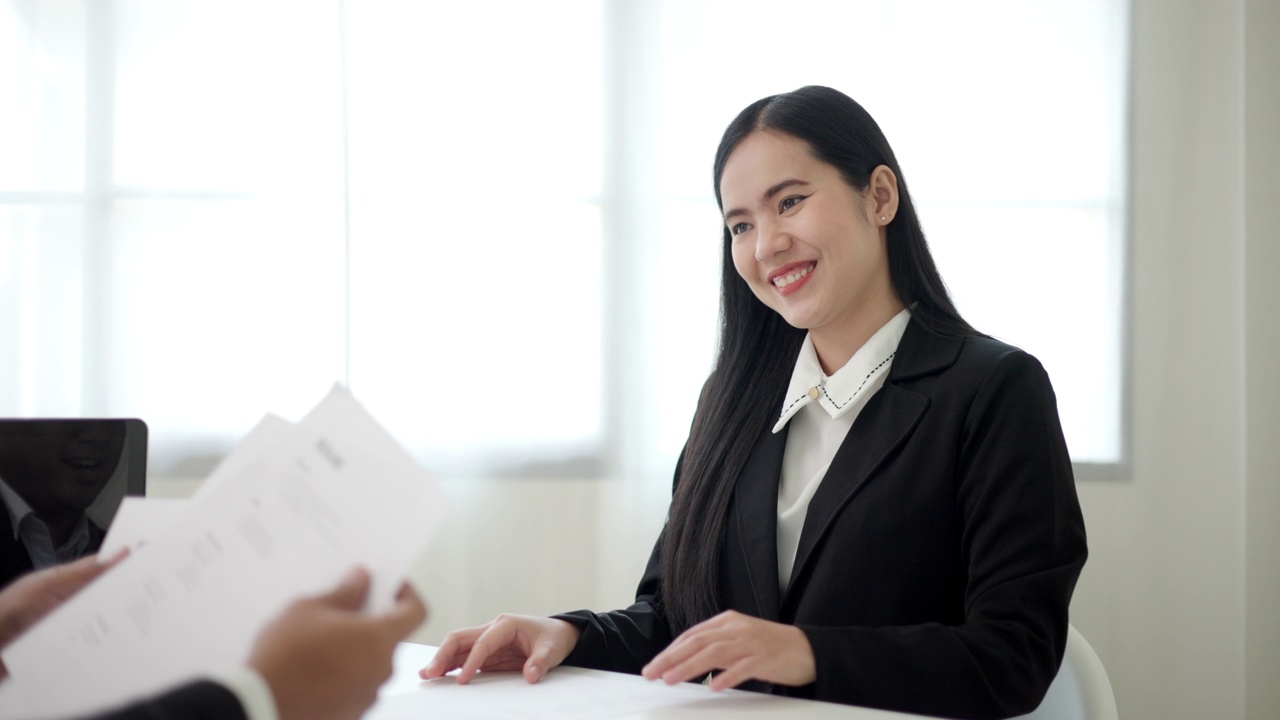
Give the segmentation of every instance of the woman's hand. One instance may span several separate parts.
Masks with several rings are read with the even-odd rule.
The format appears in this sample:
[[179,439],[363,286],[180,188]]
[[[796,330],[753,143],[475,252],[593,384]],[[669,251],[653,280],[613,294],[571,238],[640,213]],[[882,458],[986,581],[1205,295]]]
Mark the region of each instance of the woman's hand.
[[431,663],[420,671],[420,677],[427,679],[438,678],[457,668],[463,668],[456,679],[459,684],[467,684],[479,671],[521,670],[527,682],[535,683],[547,672],[561,663],[578,643],[580,631],[570,623],[558,619],[504,614],[484,626],[458,630],[447,635]]
[[715,669],[723,670],[711,680],[710,687],[718,691],[731,688],[752,679],[788,686],[802,686],[816,681],[816,671],[814,655],[806,635],[797,627],[764,620],[734,611],[726,611],[685,631],[642,670],[642,675],[649,680],[661,679],[670,685],[704,676]]

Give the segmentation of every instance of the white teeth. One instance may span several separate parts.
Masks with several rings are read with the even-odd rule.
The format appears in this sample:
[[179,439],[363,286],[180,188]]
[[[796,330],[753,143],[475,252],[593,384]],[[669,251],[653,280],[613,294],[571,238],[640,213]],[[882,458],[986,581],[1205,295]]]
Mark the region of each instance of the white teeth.
[[775,278],[772,283],[779,288],[785,287],[808,275],[814,266],[810,265],[797,272]]

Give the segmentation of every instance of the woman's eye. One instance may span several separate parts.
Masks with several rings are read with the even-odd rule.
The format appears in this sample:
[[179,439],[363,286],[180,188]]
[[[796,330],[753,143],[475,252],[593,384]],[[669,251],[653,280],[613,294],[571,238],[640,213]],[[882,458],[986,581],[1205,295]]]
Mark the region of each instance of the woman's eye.
[[799,204],[805,197],[800,196],[791,196],[783,199],[780,203],[780,210],[783,211],[789,210]]
[[747,231],[750,227],[750,225],[746,223],[739,223],[734,225],[730,228],[731,234],[735,236],[739,235]]

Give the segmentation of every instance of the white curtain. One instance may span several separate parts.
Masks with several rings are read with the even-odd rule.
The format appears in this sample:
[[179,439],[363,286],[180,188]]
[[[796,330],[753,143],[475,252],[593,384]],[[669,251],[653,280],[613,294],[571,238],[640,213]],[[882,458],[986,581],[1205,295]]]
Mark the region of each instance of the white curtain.
[[200,475],[267,410],[295,417],[341,380],[427,465],[449,475],[668,475],[714,352],[720,227],[711,192],[711,157],[723,127],[747,102],[806,84],[829,84],[857,98],[878,119],[896,149],[942,271],[963,313],[978,327],[1039,355],[1056,385],[1073,458],[1102,465],[1122,460],[1127,4],[1118,0],[793,2],[596,0],[437,2],[273,0],[174,3],[161,0],[6,0],[0,6],[0,392],[0,416],[140,416],[152,427],[152,474]]

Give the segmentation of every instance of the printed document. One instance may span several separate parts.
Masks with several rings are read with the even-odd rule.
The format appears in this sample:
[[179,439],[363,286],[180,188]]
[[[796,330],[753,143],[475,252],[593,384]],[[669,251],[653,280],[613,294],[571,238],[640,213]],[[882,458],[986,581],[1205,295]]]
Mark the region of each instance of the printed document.
[[63,717],[106,707],[155,692],[209,672],[243,665],[259,630],[297,597],[328,591],[356,564],[368,568],[373,580],[367,611],[388,610],[409,568],[441,520],[445,502],[438,485],[344,388],[337,387],[297,425],[276,418],[261,422],[181,511],[180,517],[8,647],[2,655],[11,677],[0,685],[0,717]]

